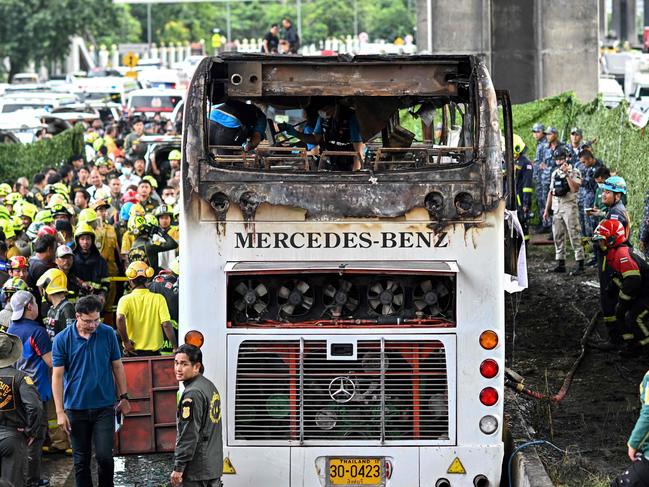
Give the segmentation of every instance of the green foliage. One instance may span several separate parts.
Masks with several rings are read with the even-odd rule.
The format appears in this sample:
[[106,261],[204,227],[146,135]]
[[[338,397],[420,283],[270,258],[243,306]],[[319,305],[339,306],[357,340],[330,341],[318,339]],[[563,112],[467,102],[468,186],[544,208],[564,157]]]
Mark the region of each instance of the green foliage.
[[170,21],[165,24],[161,34],[159,36],[161,41],[168,45],[171,43],[175,44],[180,43],[184,43],[190,40],[190,29],[186,27],[183,23],[176,21]]
[[80,123],[74,128],[48,139],[29,144],[0,144],[0,166],[2,170],[1,176],[3,181],[15,181],[18,177],[25,176],[30,178],[44,167],[50,165],[56,165],[63,161],[67,161],[73,155],[82,153],[84,145],[83,127]]
[[628,121],[626,103],[614,109],[606,109],[599,98],[585,104],[579,102],[572,93],[566,93],[555,97],[548,98],[525,104],[513,106],[514,132],[523,138],[528,148],[528,157],[534,158],[536,143],[531,133],[531,128],[534,123],[539,122],[557,127],[561,141],[568,139],[571,127],[578,127],[583,129],[585,140],[595,141],[593,146],[595,157],[602,160],[612,171],[625,178],[628,189],[627,207],[632,224],[632,234],[637,237],[637,223],[642,216],[645,194],[649,187],[649,174],[643,164],[646,156],[649,152],[649,137],[643,131],[633,128]]

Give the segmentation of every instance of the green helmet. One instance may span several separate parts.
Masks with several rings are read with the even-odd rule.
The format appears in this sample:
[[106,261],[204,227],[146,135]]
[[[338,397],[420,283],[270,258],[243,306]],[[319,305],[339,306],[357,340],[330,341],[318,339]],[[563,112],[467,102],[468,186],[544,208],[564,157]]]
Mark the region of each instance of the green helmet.
[[79,213],[78,220],[79,223],[83,222],[91,224],[91,223],[96,221],[97,219],[97,215],[94,209],[89,208],[85,208],[87,209],[84,209]]
[[2,293],[6,301],[10,299],[17,291],[26,290],[24,291],[30,290],[25,281],[17,277],[12,277],[7,280],[2,287]]
[[159,217],[165,215],[173,216],[174,211],[173,206],[173,205],[164,204],[159,206],[155,209],[153,213],[155,217]]
[[9,211],[4,205],[0,205],[0,220],[10,220],[11,217]]
[[4,183],[0,184],[0,195],[1,197],[5,197],[13,191],[11,186],[7,183]]
[[159,224],[157,219],[156,216],[153,215],[149,213],[144,216],[145,222],[147,225],[154,226],[158,226]]
[[139,235],[143,229],[146,225],[146,222],[144,216],[138,215],[132,215],[129,219],[127,226],[129,232],[134,235]]

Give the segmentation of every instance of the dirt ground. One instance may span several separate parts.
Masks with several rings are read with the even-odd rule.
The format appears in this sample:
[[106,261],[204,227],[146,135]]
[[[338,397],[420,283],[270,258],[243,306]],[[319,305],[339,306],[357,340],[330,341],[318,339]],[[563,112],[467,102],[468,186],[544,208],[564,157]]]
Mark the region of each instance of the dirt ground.
[[[649,366],[648,353],[625,358],[618,353],[588,349],[566,396],[561,402],[553,404],[524,396],[516,400],[532,430],[532,439],[547,439],[568,453],[562,454],[544,446],[537,449],[555,485],[572,487],[589,486],[608,486],[611,478],[628,466],[626,442],[639,412],[638,386]],[[508,341],[507,359],[508,366],[525,377],[525,384],[532,389],[556,395],[561,387],[565,377],[581,351],[580,340],[590,320],[598,309],[598,289],[590,286],[597,283],[596,268],[590,267],[583,275],[555,274],[547,271],[554,266],[554,247],[550,245],[533,245],[528,248],[529,289],[517,296],[506,296],[507,335]],[[592,336],[606,337],[604,326],[600,321]],[[571,255],[567,262],[569,270],[575,265]]]

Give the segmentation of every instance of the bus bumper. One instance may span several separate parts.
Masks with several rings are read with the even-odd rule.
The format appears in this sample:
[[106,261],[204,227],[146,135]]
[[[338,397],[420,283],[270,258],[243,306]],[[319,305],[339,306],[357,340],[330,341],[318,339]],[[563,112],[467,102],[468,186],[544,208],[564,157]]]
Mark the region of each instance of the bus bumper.
[[326,457],[382,457],[389,461],[389,476],[384,487],[434,487],[440,479],[446,479],[451,487],[473,487],[476,477],[485,476],[488,482],[479,485],[491,487],[498,487],[500,480],[503,457],[503,444],[453,447],[353,447],[226,447],[223,455],[228,456],[236,473],[224,475],[223,482],[229,487],[329,487],[325,461]]

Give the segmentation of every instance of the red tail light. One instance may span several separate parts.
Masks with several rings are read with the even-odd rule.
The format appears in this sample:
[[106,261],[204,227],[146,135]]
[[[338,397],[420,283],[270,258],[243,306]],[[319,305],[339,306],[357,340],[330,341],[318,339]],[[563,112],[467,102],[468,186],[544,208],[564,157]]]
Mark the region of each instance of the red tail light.
[[488,387],[483,389],[480,393],[480,400],[483,405],[488,406],[492,406],[497,403],[498,399],[498,392],[493,387]]
[[480,368],[480,372],[483,377],[490,379],[496,376],[499,371],[499,367],[496,361],[492,359],[486,359],[481,363]]

